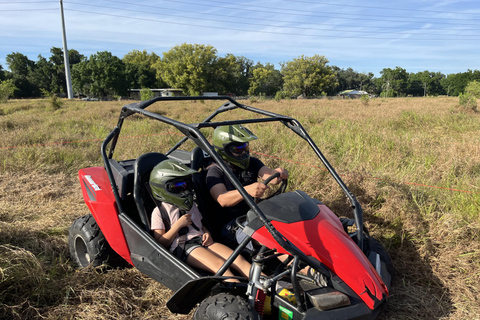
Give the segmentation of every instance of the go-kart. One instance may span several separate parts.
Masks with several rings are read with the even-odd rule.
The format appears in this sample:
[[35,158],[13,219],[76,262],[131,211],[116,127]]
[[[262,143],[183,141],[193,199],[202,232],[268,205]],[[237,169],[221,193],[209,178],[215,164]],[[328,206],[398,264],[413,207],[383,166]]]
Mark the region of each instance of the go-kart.
[[[213,97],[159,97],[146,101],[125,105],[121,110],[118,123],[102,143],[101,150],[104,166],[80,169],[79,176],[84,199],[92,214],[76,219],[69,231],[69,244],[72,261],[79,267],[98,266],[104,263],[113,263],[119,257],[145,274],[174,291],[166,305],[172,313],[188,314],[195,308],[194,319],[218,319],[229,316],[244,319],[274,318],[285,319],[375,319],[387,300],[394,270],[392,262],[384,247],[370,235],[364,226],[361,206],[300,123],[293,118],[241,104],[230,97]],[[243,197],[250,209],[246,215],[236,220],[247,236],[234,250],[232,255],[215,275],[208,275],[187,265],[154,240],[150,226],[150,216],[155,204],[146,187],[151,169],[161,161],[169,158],[177,160],[201,172],[193,177],[196,200],[205,222],[216,240],[216,205],[206,187],[206,168],[212,163],[217,163]],[[352,207],[354,219],[339,218],[324,204],[300,190],[286,192],[286,182],[271,196],[258,202],[248,194],[200,130],[230,124],[270,123],[279,122],[306,141],[344,192]],[[143,154],[134,159],[116,160],[113,156],[124,122],[133,115],[143,116],[171,126],[185,136],[163,153],[155,152]],[[226,102],[200,123],[186,124],[146,109],[153,104],[174,100],[221,100]],[[252,264],[249,280],[238,276],[240,283],[226,282],[222,275],[239,254],[246,256]],[[241,120],[213,121],[217,115],[236,109],[255,117]],[[253,252],[246,252],[246,248],[251,239],[259,244]],[[192,151],[181,150],[187,140],[196,144]]]

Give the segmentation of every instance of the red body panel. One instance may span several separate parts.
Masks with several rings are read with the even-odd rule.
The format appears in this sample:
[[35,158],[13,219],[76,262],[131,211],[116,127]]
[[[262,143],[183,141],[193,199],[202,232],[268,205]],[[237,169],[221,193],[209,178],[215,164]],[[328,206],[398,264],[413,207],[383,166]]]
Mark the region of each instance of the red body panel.
[[[303,252],[308,256],[315,257],[337,275],[363,300],[370,309],[374,309],[375,300],[370,297],[369,292],[379,300],[384,299],[384,294],[388,296],[387,288],[374,268],[365,255],[344,230],[342,225],[339,220],[329,208],[323,205],[319,205],[320,211],[318,215],[313,219],[289,224],[276,221],[272,221],[272,223],[278,231]],[[264,226],[254,233],[253,238],[266,246],[270,248],[275,248],[281,253],[287,253],[272,237]]]
[[128,262],[133,265],[130,256],[130,251],[126,242],[118,216],[118,212],[115,199],[107,173],[103,167],[92,167],[79,170],[79,177],[82,189],[84,200],[112,249]]

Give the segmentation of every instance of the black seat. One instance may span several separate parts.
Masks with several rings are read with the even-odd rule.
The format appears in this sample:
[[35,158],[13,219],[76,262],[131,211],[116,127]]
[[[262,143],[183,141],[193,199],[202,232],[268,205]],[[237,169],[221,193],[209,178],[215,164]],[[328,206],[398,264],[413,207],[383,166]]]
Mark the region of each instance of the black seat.
[[146,230],[150,233],[150,217],[152,212],[156,205],[147,190],[151,171],[159,163],[164,160],[169,159],[164,154],[152,152],[153,153],[147,153],[137,158],[134,164],[134,185],[133,194],[141,222]]
[[222,225],[218,224],[218,215],[220,211],[220,206],[211,196],[206,184],[207,168],[213,163],[213,159],[198,146],[191,151],[191,168],[200,172],[201,173],[193,175],[192,179],[194,184],[194,188],[196,196],[196,201],[199,209],[203,217],[203,224],[205,225],[212,235],[213,239],[220,239],[221,235],[220,233]]
[[200,171],[198,170],[203,171],[207,169],[207,168],[212,162],[213,161],[209,154],[204,151],[199,147],[197,146],[192,150],[191,155],[190,167],[195,170]]

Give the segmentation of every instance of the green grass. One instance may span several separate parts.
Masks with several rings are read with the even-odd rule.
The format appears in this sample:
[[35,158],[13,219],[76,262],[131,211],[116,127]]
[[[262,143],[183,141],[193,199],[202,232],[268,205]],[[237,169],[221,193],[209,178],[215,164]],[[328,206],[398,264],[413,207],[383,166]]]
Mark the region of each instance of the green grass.
[[[473,319],[480,314],[480,216],[480,136],[480,114],[459,107],[457,98],[410,98],[406,99],[370,99],[367,106],[360,101],[304,100],[259,101],[254,107],[291,116],[299,120],[364,208],[366,223],[372,234],[385,244],[392,256],[397,272],[397,280],[382,319]],[[48,108],[48,100],[8,101],[0,107],[0,319],[44,318],[117,319],[172,317],[164,307],[171,292],[133,269],[113,270],[106,275],[90,270],[74,271],[70,264],[67,243],[68,228],[75,218],[89,213],[82,199],[77,173],[80,168],[101,165],[100,144],[117,123],[123,102],[104,102],[64,101],[60,108],[54,111]],[[251,143],[251,150],[270,167],[282,166],[290,171],[289,190],[300,189],[319,199],[340,215],[351,215],[351,210],[342,192],[304,141],[281,125],[259,124],[248,126],[260,139]],[[125,121],[114,157],[119,160],[131,159],[150,151],[165,152],[182,137],[171,127],[135,116]],[[148,109],[187,123],[200,122],[220,105],[216,101],[205,101],[201,103],[169,102]],[[218,120],[249,117],[242,110],[218,116]],[[205,136],[211,139],[211,130],[203,129]],[[184,148],[190,151],[194,146],[190,142]]]

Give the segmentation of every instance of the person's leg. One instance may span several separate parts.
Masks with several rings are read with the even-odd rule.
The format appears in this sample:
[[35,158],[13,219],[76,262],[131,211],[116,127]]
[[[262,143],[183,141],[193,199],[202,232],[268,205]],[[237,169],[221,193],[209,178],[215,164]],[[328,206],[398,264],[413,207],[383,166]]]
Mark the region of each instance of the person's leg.
[[[198,247],[192,250],[187,257],[186,262],[193,267],[214,273],[216,273],[225,262],[221,257],[214,252],[204,247]],[[228,268],[222,276],[235,276]],[[228,280],[226,281],[230,281],[239,282],[235,279]]]
[[[286,254],[276,257],[276,258],[282,262],[283,262],[290,256]],[[311,268],[308,266],[298,271],[298,272],[303,274],[306,275],[308,274],[308,270]],[[292,260],[289,264],[289,265],[293,263],[293,261]]]
[[[234,260],[233,264],[232,262],[232,267],[245,277],[248,279],[251,266],[251,264],[240,255]],[[233,252],[230,248],[220,243],[215,242],[215,243],[207,247],[207,249],[217,254],[222,258],[225,260],[228,259]]]
[[233,246],[237,245],[235,237],[235,225],[236,225],[234,221],[233,220],[221,227],[221,238],[220,242],[228,246]]

